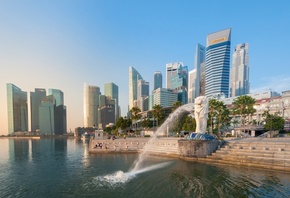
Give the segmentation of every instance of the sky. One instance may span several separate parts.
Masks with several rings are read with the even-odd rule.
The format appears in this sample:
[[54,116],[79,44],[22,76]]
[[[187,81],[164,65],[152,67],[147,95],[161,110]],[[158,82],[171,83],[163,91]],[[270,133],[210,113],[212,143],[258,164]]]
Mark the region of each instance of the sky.
[[119,101],[123,117],[128,112],[128,72],[129,66],[133,66],[142,76],[144,80],[148,81],[152,90],[154,71],[161,71],[163,75],[163,86],[165,86],[165,77],[166,63],[179,61],[188,66],[189,70],[193,69],[195,48],[198,43],[205,45],[207,35],[214,32],[228,28],[232,28],[231,41],[231,55],[237,43],[249,43],[250,93],[268,90],[280,92],[290,90],[290,64],[288,60],[290,53],[290,1],[286,0],[274,1],[260,1],[246,0],[242,1],[222,0],[205,0],[201,1],[193,0],[134,0],[0,0],[0,134],[7,134],[8,129],[6,83],[12,83],[28,93],[36,88],[48,88],[61,89],[64,93],[64,101],[67,108],[67,120],[68,130],[74,131],[75,127],[83,126],[83,86],[85,82],[91,85],[99,86],[104,94],[104,83],[114,82],[119,88]]

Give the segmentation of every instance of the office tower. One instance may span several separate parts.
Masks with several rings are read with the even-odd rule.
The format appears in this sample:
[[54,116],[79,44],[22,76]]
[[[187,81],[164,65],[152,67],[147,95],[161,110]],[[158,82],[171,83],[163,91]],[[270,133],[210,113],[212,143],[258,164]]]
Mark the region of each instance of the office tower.
[[249,93],[250,84],[249,83],[249,72],[248,51],[248,44],[246,43],[241,43],[243,44],[238,44],[235,48],[233,55],[232,66],[231,70],[230,83],[230,93],[231,97],[237,96],[244,95]]
[[112,124],[116,124],[115,119],[115,110],[116,100],[111,98],[110,96],[105,96],[104,98],[102,94],[101,98],[104,99],[105,99],[104,104],[103,103],[99,106],[98,111],[98,123],[99,123],[98,127],[102,129],[105,129],[108,125]]
[[130,66],[129,69],[129,110],[128,108],[129,112],[134,106],[134,101],[137,100],[137,92],[138,80],[142,80],[143,79],[141,75],[140,75],[136,69]]
[[140,108],[141,112],[146,111],[148,110],[148,106],[149,106],[148,102],[149,102],[148,98],[149,94],[149,82],[147,82],[144,80],[138,80],[137,97],[138,95],[137,100],[137,106]]
[[155,71],[154,74],[153,91],[154,90],[158,88],[162,88],[162,73],[159,71]]
[[11,134],[15,132],[22,131],[28,131],[28,113],[27,108],[28,110],[27,103],[27,92],[21,91],[22,90],[13,84],[9,83],[6,84],[7,92],[7,102],[8,122],[8,133]]
[[188,87],[188,70],[187,66],[183,66],[181,64],[177,70],[177,73],[173,74],[171,77],[171,89],[174,89],[174,92],[178,93],[178,101],[182,102],[182,104],[187,104],[188,102],[188,95],[187,91]]
[[204,61],[202,64],[201,62],[200,73],[200,96],[205,96],[205,89],[206,73],[206,64]]
[[115,109],[116,107],[115,111],[116,115],[115,116],[116,122],[117,120],[120,116],[119,109],[119,97],[118,86],[116,84],[112,83],[106,83],[105,85],[104,92],[105,96],[108,96],[115,100],[116,100]]
[[39,124],[39,107],[41,103],[41,101],[45,96],[46,98],[46,91],[47,90],[43,89],[36,88],[34,92],[30,92],[30,100],[31,118],[31,130],[32,132],[36,132],[36,130],[40,129]]
[[40,132],[41,134],[54,135],[56,134],[56,130],[55,121],[57,120],[55,116],[55,113],[56,101],[53,95],[50,95],[43,98],[42,97],[41,103],[39,107],[39,126]]
[[161,88],[159,88],[153,91],[153,106],[156,105],[161,105],[163,107],[169,107],[173,106],[173,103],[177,101],[178,97],[178,94],[176,93],[171,89]]
[[178,73],[178,69],[180,66],[183,67],[183,63],[181,62],[177,62],[175,63],[170,63],[166,64],[166,88],[171,89],[172,89],[171,81],[171,77],[176,74]]
[[188,78],[188,103],[193,103],[195,98],[197,97],[196,95],[196,91],[197,85],[196,86],[197,77],[197,71],[196,69],[192,69],[194,70],[189,71]]
[[55,134],[60,135],[61,135],[67,132],[66,117],[66,107],[64,104],[64,95],[62,91],[57,89],[48,89],[48,95],[52,95],[54,97],[55,101]]
[[100,88],[96,86],[88,85],[85,82],[84,87],[84,96],[83,100],[84,108],[84,127],[98,127],[98,114],[99,102],[99,98],[101,94],[100,92]]
[[226,29],[221,31],[210,34],[207,36],[206,45],[206,69],[205,92],[205,96],[213,96],[217,94],[224,94],[227,98],[229,94],[229,87],[230,65],[230,55],[231,33],[231,29]]

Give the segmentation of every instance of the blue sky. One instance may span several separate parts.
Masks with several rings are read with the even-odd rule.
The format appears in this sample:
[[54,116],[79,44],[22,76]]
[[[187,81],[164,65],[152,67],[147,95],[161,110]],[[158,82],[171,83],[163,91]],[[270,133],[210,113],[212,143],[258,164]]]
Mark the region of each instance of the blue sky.
[[232,28],[232,37],[231,52],[237,44],[245,42],[249,43],[249,57],[251,92],[263,91],[271,89],[278,92],[290,90],[290,65],[288,59],[290,52],[290,1],[285,0],[275,1],[255,1],[247,0],[243,1],[221,0],[204,1],[140,0],[48,0],[0,0],[0,126],[0,134],[7,134],[7,128],[6,83],[12,83],[28,93],[36,88],[53,88],[63,90],[65,97],[65,103],[67,107],[68,129],[74,130],[76,126],[83,126],[83,83],[86,82],[100,87],[103,94],[104,83],[113,82],[119,86],[119,99],[123,116],[127,113],[128,97],[128,67],[132,66],[152,85],[154,71],[161,71],[165,80],[165,64],[170,62],[181,61],[192,70],[196,43],[205,44],[207,34],[227,28]]

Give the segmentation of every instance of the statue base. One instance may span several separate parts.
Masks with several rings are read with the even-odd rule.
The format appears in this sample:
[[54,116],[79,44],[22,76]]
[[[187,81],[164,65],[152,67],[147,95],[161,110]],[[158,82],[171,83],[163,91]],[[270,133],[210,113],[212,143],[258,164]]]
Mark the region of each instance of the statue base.
[[193,140],[217,140],[217,138],[209,134],[205,134],[193,132],[194,133],[190,133],[186,139]]

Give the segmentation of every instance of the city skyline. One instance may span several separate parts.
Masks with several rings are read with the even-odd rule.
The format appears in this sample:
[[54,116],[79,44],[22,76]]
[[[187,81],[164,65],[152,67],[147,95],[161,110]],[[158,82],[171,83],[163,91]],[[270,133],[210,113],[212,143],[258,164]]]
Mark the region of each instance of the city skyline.
[[[83,83],[100,86],[102,94],[104,89],[102,85],[109,82],[115,83],[119,88],[119,100],[122,116],[126,115],[128,108],[128,67],[133,66],[150,85],[150,94],[152,90],[154,71],[160,71],[164,77],[167,63],[174,62],[182,62],[187,66],[189,71],[193,69],[194,55],[197,42],[205,46],[207,35],[213,32],[228,28],[232,30],[231,36],[230,67],[232,66],[232,56],[234,47],[241,43],[249,43],[250,71],[250,94],[262,90],[285,91],[290,89],[289,63],[284,60],[289,52],[290,41],[288,37],[290,30],[287,25],[290,21],[290,2],[282,1],[278,4],[274,2],[268,2],[262,5],[258,2],[245,1],[237,8],[235,4],[230,1],[218,2],[214,1],[200,2],[184,1],[180,2],[170,1],[148,1],[144,2],[127,0],[122,2],[108,1],[88,1],[80,3],[79,1],[62,2],[0,1],[0,64],[0,135],[8,133],[6,83],[12,83],[28,93],[37,88],[54,87],[63,91],[65,95],[64,102],[67,108],[68,131],[83,125]],[[205,7],[210,15],[204,14]],[[180,14],[170,14],[178,10]],[[165,77],[162,82],[165,86]],[[173,29],[181,31],[170,31]]]

